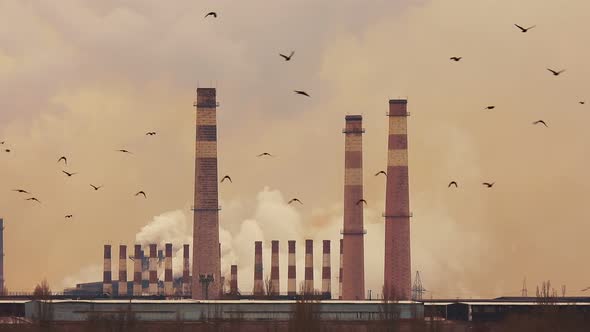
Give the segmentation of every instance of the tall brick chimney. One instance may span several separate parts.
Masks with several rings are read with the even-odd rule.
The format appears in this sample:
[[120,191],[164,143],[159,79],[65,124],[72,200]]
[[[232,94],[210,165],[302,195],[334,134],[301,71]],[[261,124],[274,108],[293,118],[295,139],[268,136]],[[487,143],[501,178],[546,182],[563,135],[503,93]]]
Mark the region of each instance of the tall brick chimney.
[[158,262],[157,249],[157,244],[150,244],[149,247],[149,286],[148,293],[151,295],[158,295],[158,285],[157,266]]
[[230,294],[233,295],[237,295],[238,293],[238,269],[237,265],[231,265],[231,270],[230,289]]
[[411,269],[410,246],[410,219],[409,196],[407,121],[407,100],[389,100],[389,124],[388,157],[385,216],[385,253],[384,276],[384,295],[391,299],[404,300],[410,300],[411,294]]
[[111,245],[104,245],[104,256],[103,289],[103,293],[112,295],[113,294],[112,283],[112,273],[111,250]]
[[271,255],[271,287],[272,295],[279,295],[280,291],[280,285],[279,262],[279,241],[273,240],[271,243],[272,250]]
[[169,297],[174,295],[173,280],[173,270],[172,265],[173,267],[172,256],[172,243],[165,243],[165,271],[164,290],[164,294]]
[[190,296],[191,294],[190,267],[189,255],[190,249],[189,244],[184,244],[183,247],[183,264],[182,287],[182,292],[183,296]]
[[197,88],[196,113],[195,195],[194,200],[193,255],[192,299],[218,299],[221,289],[221,262],[219,246],[219,220],[217,160],[216,89],[212,88]]
[[297,294],[296,275],[296,241],[290,239],[288,242],[288,296],[294,296]]
[[323,245],[322,268],[322,293],[325,295],[331,295],[331,266],[330,240],[323,240]]
[[255,241],[255,251],[254,274],[254,285],[253,292],[255,296],[260,296],[264,295],[263,271],[262,243],[261,241]]
[[365,300],[364,260],[364,236],[365,232],[363,222],[363,213],[364,203],[360,201],[363,197],[362,146],[362,135],[365,131],[362,127],[362,116],[358,115],[350,115],[345,117],[345,128],[343,132],[345,135],[345,167],[344,190],[344,227],[342,232],[344,245],[343,261],[342,298],[345,300]]
[[119,275],[118,288],[118,296],[127,296],[127,245],[120,245],[119,250],[119,266],[118,271]]
[[304,293],[310,294],[314,292],[314,282],[313,259],[313,240],[305,240],[305,270],[304,289]]
[[142,266],[143,256],[141,248],[141,245],[137,244],[134,247],[134,264],[133,287],[133,296],[142,296]]

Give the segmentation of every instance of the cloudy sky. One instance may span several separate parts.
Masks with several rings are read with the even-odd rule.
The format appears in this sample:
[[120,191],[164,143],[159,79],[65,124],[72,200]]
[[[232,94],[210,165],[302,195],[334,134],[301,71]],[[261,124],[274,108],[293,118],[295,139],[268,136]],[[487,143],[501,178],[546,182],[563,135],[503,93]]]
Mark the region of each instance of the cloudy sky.
[[[299,240],[302,255],[304,238],[332,239],[334,253],[342,220],[344,138],[341,132],[346,114],[363,114],[365,131],[364,144],[367,288],[377,292],[383,281],[383,218],[385,181],[372,175],[386,166],[388,98],[409,98],[409,150],[413,270],[420,270],[429,297],[494,296],[519,293],[525,276],[533,294],[535,285],[549,278],[555,286],[566,284],[570,295],[589,285],[590,266],[583,263],[589,250],[590,133],[585,126],[590,117],[588,0],[424,0],[324,1],[302,0],[252,1],[60,0],[0,0],[0,140],[11,153],[0,152],[0,216],[5,219],[5,279],[10,290],[28,290],[45,277],[56,289],[76,281],[101,278],[102,245],[174,241],[178,246],[190,236],[194,169],[194,100],[196,87],[218,88],[219,173],[232,175],[233,184],[222,183],[220,191],[224,270],[231,262],[240,265],[240,289],[251,290],[254,240],[283,240]],[[31,191],[42,203],[24,201],[28,196],[10,191],[18,187]],[[285,202],[296,195],[305,203],[300,207],[287,206]],[[292,61],[286,63],[277,54],[296,50]],[[537,25],[524,35],[512,24]],[[279,157],[262,160],[255,156],[267,150]],[[556,78],[545,68],[568,69]],[[61,155],[69,156],[67,168],[56,162]],[[312,98],[293,95],[295,89],[306,90]],[[480,186],[483,181],[497,182],[491,191]],[[458,190],[446,189],[450,179],[459,182]],[[212,9],[220,14],[217,19],[202,17]],[[149,195],[147,200],[132,196],[141,189]],[[533,126],[532,121],[544,119],[550,127]],[[116,149],[129,149],[134,155],[117,154]],[[449,62],[450,56],[463,56],[461,62]],[[96,193],[88,184],[105,185]],[[494,111],[483,111],[486,105],[496,105]],[[66,178],[62,170],[79,173]],[[145,132],[154,130],[158,135],[146,137]],[[66,213],[75,217],[65,222]]]

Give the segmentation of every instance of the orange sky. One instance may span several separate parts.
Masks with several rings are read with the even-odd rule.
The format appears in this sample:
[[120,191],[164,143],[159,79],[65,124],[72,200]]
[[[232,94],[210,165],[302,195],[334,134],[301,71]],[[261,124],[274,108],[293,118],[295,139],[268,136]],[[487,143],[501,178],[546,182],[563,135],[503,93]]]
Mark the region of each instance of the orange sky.
[[[0,1],[0,140],[13,152],[0,154],[0,216],[5,219],[5,279],[10,290],[27,290],[45,276],[57,290],[72,280],[99,279],[103,243],[133,245],[140,229],[161,214],[185,228],[174,234],[158,233],[161,241],[189,235],[194,171],[194,92],[196,87],[218,87],[219,174],[230,174],[235,183],[220,185],[222,239],[225,265],[239,263],[242,289],[249,289],[254,240],[282,240],[309,238],[338,240],[342,213],[344,138],[341,132],[346,114],[364,115],[364,155],[367,240],[366,262],[367,288],[378,290],[382,284],[384,181],[372,175],[386,166],[388,98],[408,98],[412,248],[413,270],[421,270],[423,284],[436,297],[518,295],[525,275],[531,291],[546,278],[558,288],[565,283],[571,296],[589,284],[590,267],[582,262],[589,251],[589,191],[590,133],[585,126],[590,117],[588,21],[589,1],[504,0],[338,1],[174,1],[83,1],[37,1]],[[14,188],[30,189],[43,204],[28,202]],[[287,64],[277,54],[295,49],[295,57]],[[287,199],[297,196],[305,203],[302,207],[286,206]],[[267,150],[279,157],[262,161],[254,156]],[[538,25],[524,35],[512,24]],[[567,69],[559,78],[551,75],[546,68]],[[67,169],[55,162],[63,154],[69,157]],[[295,89],[307,90],[312,98],[293,95]],[[141,189],[149,195],[146,201],[132,195]],[[483,181],[497,182],[491,191],[480,186]],[[205,12],[216,10],[220,17],[203,19]],[[459,182],[458,190],[447,190],[450,179]],[[130,157],[113,151],[124,148],[135,153]],[[544,118],[550,128],[530,124]],[[66,179],[61,169],[80,173]],[[105,185],[96,193],[88,184]],[[450,56],[463,56],[459,63],[449,61]],[[145,131],[158,131],[157,136],[145,137]],[[64,221],[65,214],[74,214],[73,221]],[[496,105],[493,111],[481,110],[488,105]]]

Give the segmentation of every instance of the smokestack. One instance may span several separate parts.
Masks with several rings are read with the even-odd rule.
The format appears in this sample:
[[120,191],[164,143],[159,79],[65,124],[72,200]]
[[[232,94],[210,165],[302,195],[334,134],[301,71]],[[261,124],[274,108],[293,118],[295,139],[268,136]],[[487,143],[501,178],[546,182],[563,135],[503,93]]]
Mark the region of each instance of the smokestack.
[[215,88],[197,88],[196,115],[195,195],[194,202],[193,254],[192,299],[218,299],[220,291],[220,279],[221,263],[219,249],[219,217],[218,194],[217,149],[216,109],[217,105]]
[[323,240],[323,246],[322,269],[322,294],[331,296],[331,272],[330,249],[330,240]]
[[237,295],[238,293],[238,270],[237,265],[231,265],[231,271],[230,290],[230,294],[233,295]]
[[343,239],[340,239],[339,244],[340,242],[340,248],[339,252],[340,252],[339,272],[339,298],[341,301],[342,297],[342,287],[343,267]]
[[0,293],[4,294],[6,290],[5,288],[4,271],[4,256],[3,237],[4,225],[3,220],[4,219],[0,218]]
[[296,241],[290,239],[288,242],[288,296],[294,296],[297,294],[296,281]]
[[103,293],[112,295],[112,283],[111,260],[111,245],[104,245],[104,261],[103,284]]
[[279,241],[273,240],[271,243],[272,247],[271,264],[271,287],[272,295],[279,295],[280,291],[279,263]]
[[141,248],[141,245],[136,244],[134,247],[134,265],[133,288],[133,296],[142,296],[142,264],[143,256]]
[[189,248],[189,244],[184,244],[183,247],[183,265],[182,288],[182,295],[185,296],[189,296],[191,292],[190,277],[190,273]]
[[157,254],[157,244],[150,244],[149,247],[149,288],[148,293],[151,295],[158,295],[158,287],[157,266],[158,261]]
[[262,248],[262,241],[255,241],[255,251],[254,274],[254,287],[253,291],[254,295],[264,295],[263,272]]
[[164,292],[165,296],[169,297],[174,295],[173,281],[172,258],[172,243],[165,243],[165,271]]
[[120,245],[119,250],[119,270],[118,268],[119,273],[118,294],[120,296],[127,296],[128,291],[127,290],[127,245]]
[[363,199],[362,145],[362,135],[365,131],[362,127],[362,115],[350,115],[345,117],[345,128],[342,133],[345,133],[345,167],[344,190],[344,227],[342,233],[345,250],[343,254],[343,266],[342,298],[345,300],[362,300],[365,298],[364,261],[364,241],[363,239],[365,232],[363,224],[363,212],[364,204],[361,200]]
[[313,293],[314,289],[314,283],[313,260],[313,240],[305,240],[305,270],[304,289],[304,293],[309,294]]
[[385,221],[385,240],[384,295],[391,299],[404,300],[410,300],[411,292],[410,228],[409,191],[407,139],[407,100],[389,100],[389,115],[388,162],[386,192]]

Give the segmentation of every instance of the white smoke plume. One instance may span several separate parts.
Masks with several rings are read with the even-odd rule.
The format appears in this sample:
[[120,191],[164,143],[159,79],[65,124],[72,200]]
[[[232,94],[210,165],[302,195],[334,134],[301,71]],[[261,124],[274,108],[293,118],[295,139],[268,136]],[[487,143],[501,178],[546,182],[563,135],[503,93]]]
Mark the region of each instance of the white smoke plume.
[[83,283],[102,281],[103,269],[103,265],[95,264],[84,267],[74,274],[66,277],[61,281],[62,288],[75,287],[76,284]]

